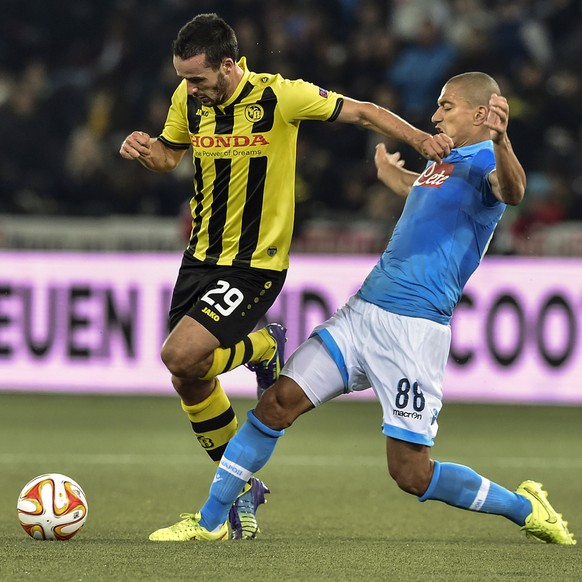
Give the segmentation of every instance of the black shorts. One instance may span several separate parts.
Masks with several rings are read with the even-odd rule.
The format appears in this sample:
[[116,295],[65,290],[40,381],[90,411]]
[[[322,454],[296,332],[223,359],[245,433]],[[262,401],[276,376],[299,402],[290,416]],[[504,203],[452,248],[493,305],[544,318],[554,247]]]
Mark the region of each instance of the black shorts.
[[184,255],[172,296],[169,317],[171,330],[186,314],[200,323],[218,339],[224,347],[232,346],[241,340],[252,331],[274,302],[283,287],[287,271],[276,271],[264,269],[209,265],[193,258],[187,251]]

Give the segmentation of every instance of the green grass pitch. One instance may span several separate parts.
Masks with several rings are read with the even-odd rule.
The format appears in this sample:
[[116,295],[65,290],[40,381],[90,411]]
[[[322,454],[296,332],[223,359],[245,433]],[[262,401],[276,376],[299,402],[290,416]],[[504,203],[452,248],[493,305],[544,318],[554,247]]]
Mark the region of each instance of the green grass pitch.
[[[512,489],[526,477],[543,482],[550,494],[550,502],[562,512],[580,541],[575,547],[550,546],[527,540],[518,527],[503,518],[458,510],[436,502],[422,503],[398,490],[387,474],[379,404],[372,401],[336,401],[304,416],[282,437],[269,465],[260,474],[273,491],[259,513],[263,535],[251,542],[154,544],[146,539],[150,531],[177,521],[179,513],[196,511],[205,498],[215,468],[195,441],[176,397],[114,397],[19,394],[0,393],[0,581],[32,580],[221,581],[319,581],[582,580],[582,407],[511,406],[446,404],[439,418],[440,430],[433,452],[434,458],[468,464],[482,474]],[[15,507],[19,491],[28,480],[43,472],[61,472],[80,482],[89,500],[89,520],[75,538],[66,542],[41,542],[30,539],[18,524]],[[241,420],[253,403],[237,399],[233,404]]]

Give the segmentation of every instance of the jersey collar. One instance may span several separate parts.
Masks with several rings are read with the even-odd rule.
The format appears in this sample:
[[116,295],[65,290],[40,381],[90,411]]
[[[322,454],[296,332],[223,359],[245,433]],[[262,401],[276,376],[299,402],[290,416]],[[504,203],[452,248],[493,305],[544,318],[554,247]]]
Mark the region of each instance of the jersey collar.
[[485,149],[493,149],[493,140],[485,140],[480,142],[479,142],[451,150],[451,155],[454,151],[457,155],[464,156],[469,156],[473,155],[479,151]]

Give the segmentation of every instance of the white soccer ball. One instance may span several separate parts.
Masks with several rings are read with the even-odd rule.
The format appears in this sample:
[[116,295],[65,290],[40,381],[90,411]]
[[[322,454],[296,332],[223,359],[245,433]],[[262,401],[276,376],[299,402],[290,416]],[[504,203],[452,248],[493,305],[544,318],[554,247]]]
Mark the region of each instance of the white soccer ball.
[[74,536],[85,523],[88,512],[88,506],[85,494],[77,482],[67,476],[58,473],[42,474],[26,484],[19,495],[17,505],[17,512],[20,523],[28,535],[37,540],[67,540]]

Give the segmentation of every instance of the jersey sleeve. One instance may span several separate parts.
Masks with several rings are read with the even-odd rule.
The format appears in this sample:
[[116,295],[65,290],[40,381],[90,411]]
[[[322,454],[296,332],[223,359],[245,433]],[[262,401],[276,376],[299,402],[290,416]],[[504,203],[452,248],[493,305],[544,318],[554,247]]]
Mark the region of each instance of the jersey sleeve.
[[343,103],[343,96],[338,93],[321,88],[314,84],[301,80],[290,80],[280,77],[275,89],[278,95],[278,103],[282,115],[287,123],[292,123],[304,120],[334,121],[340,113]]
[[182,81],[175,91],[172,97],[171,104],[162,133],[159,138],[164,144],[173,149],[187,149],[190,145],[190,137],[188,128],[187,107],[187,92],[186,81]]

